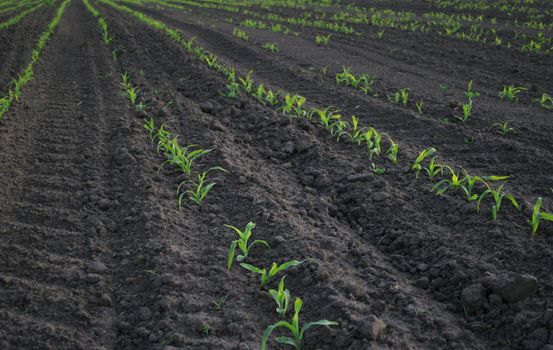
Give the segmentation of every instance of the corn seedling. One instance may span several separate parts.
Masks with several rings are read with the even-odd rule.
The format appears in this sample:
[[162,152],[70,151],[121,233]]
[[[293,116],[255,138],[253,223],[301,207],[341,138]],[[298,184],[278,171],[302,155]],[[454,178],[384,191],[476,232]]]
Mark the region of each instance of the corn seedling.
[[331,326],[338,325],[336,321],[322,320],[307,323],[301,328],[299,322],[299,314],[302,306],[302,302],[301,298],[297,297],[294,303],[294,314],[290,323],[285,321],[280,321],[267,327],[263,334],[262,339],[261,350],[266,350],[269,337],[274,330],[280,328],[284,328],[288,330],[292,333],[293,337],[277,337],[276,341],[281,344],[285,344],[294,346],[296,350],[301,350],[302,343],[305,335],[305,332],[314,327],[325,326]]
[[415,103],[416,107],[417,110],[419,114],[422,114],[423,112],[423,107],[424,103],[422,99],[420,100]]
[[465,124],[470,117],[472,112],[473,104],[472,100],[469,100],[469,102],[465,104],[462,105],[462,116],[455,116],[455,118],[459,120],[462,124]]
[[253,228],[255,228],[256,224],[252,222],[249,222],[243,231],[233,226],[229,225],[225,225],[225,226],[234,230],[238,234],[239,238],[232,241],[229,248],[229,252],[227,262],[227,268],[229,272],[235,257],[236,246],[238,247],[242,253],[236,257],[236,261],[241,262],[247,258],[250,251],[253,246],[258,245],[264,245],[268,248],[270,248],[267,242],[263,240],[256,240],[249,244],[248,243],[251,237]]
[[214,68],[217,63],[218,59],[217,55],[211,54],[204,57],[204,61],[207,63],[210,68]]
[[263,48],[272,52],[278,52],[279,50],[276,44],[274,43],[269,42],[264,44],[263,43],[262,48]]
[[154,119],[153,118],[149,118],[151,119],[145,121],[144,126],[144,127],[149,133],[149,137],[152,145],[157,135],[157,131],[155,125]]
[[499,96],[502,100],[506,100],[512,102],[517,102],[518,100],[518,94],[524,91],[527,91],[527,89],[523,87],[519,87],[512,85],[508,86],[504,86],[502,90],[499,94]]
[[[208,171],[205,171],[200,174],[197,174],[197,181],[189,180],[185,180],[177,187],[178,203],[179,209],[182,209],[182,205],[183,201],[185,195],[188,195],[190,200],[198,206],[200,207],[210,191],[216,184],[212,182],[206,184],[206,178]],[[193,187],[182,192],[179,192],[184,184],[191,184]],[[208,170],[216,170],[226,172],[226,170],[220,167],[214,167]]]
[[278,98],[278,96],[271,90],[267,90],[265,97],[265,101],[271,105],[272,106],[273,106],[279,103]]
[[239,77],[239,81],[241,85],[241,86],[247,94],[252,94],[254,89],[254,84],[252,79],[251,76],[253,73],[253,71],[250,71],[246,77],[244,78]]
[[202,327],[202,333],[207,336],[209,336],[210,328],[207,322],[203,322]]
[[372,160],[373,156],[376,155],[380,155],[381,151],[381,138],[382,138],[380,134],[377,130],[371,127],[363,134],[363,140],[367,143],[367,147],[369,155],[369,159]]
[[233,81],[226,84],[227,91],[221,93],[222,95],[226,97],[235,99],[236,98],[239,96],[240,86],[239,84]]
[[306,111],[302,108],[307,98],[297,95],[286,95],[285,98],[284,103],[278,110],[283,112],[284,115],[286,115],[298,117],[302,117],[306,115]]
[[230,295],[226,295],[216,300],[218,301],[213,301],[213,303],[215,306],[217,312],[220,312],[222,309],[225,303],[229,296]]
[[356,142],[359,144],[362,140],[362,134],[364,133],[364,129],[360,128],[359,125],[359,120],[356,116],[352,115],[351,117],[352,123],[352,130],[350,136],[352,142]]
[[315,41],[316,45],[321,46],[328,47],[329,41],[332,35],[333,34],[329,34],[327,35],[316,35]]
[[332,125],[332,126],[329,131],[330,131],[331,136],[336,137],[337,141],[339,141],[342,136],[348,133],[347,131],[349,128],[349,123],[345,121],[341,120],[336,120]]
[[249,38],[247,34],[243,31],[237,28],[234,28],[233,33],[234,36],[240,39],[245,41],[249,41]]
[[541,106],[546,109],[551,110],[553,109],[553,97],[545,93],[543,93],[539,100]]
[[483,177],[469,175],[464,169],[465,176],[462,180],[463,184],[461,186],[466,195],[468,203],[478,199],[478,195],[474,191],[474,187],[476,183],[480,182],[487,185],[486,181],[493,181],[506,180],[510,177],[506,176],[495,176],[495,175]]
[[541,210],[542,201],[542,197],[539,197],[535,204],[533,208],[533,212],[531,221],[530,223],[532,227],[532,238],[534,238],[537,233],[540,221],[542,220],[551,221],[553,222],[553,214],[542,211]]
[[381,30],[376,33],[376,37],[379,39],[383,39],[385,32],[385,30],[383,29]]
[[174,166],[186,175],[190,175],[192,167],[194,161],[212,151],[212,149],[205,150],[203,149],[189,150],[197,145],[188,145],[184,147],[179,146],[178,139],[174,138],[170,140],[164,140],[160,139],[160,143],[162,144],[162,148],[167,159],[160,167],[158,171],[160,171],[164,166],[169,164]]
[[392,163],[397,164],[397,155],[399,151],[399,147],[397,143],[395,142],[388,136],[388,139],[390,143],[390,147],[387,152],[388,158]]
[[423,169],[421,164],[424,159],[432,155],[436,152],[436,148],[430,147],[420,152],[420,153],[416,159],[412,166],[412,170],[416,172],[416,177],[418,178],[420,171]]
[[385,170],[385,168],[382,168],[377,166],[373,163],[370,164],[369,168],[373,174],[377,175],[381,175],[384,174]]
[[455,193],[460,187],[461,189],[462,181],[460,177],[460,172],[457,173],[450,167],[445,164],[444,168],[450,171],[451,179],[444,179],[438,182],[432,187],[432,191],[435,191],[439,195],[443,195],[446,191],[450,190]]
[[314,115],[318,116],[319,120],[319,125],[328,130],[330,130],[335,122],[341,118],[341,114],[338,114],[339,110],[332,110],[332,107],[328,107],[324,109],[319,109],[317,108],[311,109],[307,115],[307,119],[311,120]]
[[290,291],[284,287],[284,283],[286,276],[283,276],[281,279],[277,290],[273,289],[269,289],[269,293],[275,301],[277,305],[276,312],[282,317],[284,317],[288,309],[291,296]]
[[407,87],[403,89],[401,89],[394,93],[394,95],[388,96],[388,99],[392,102],[397,104],[401,103],[405,107],[409,106],[408,105],[409,99],[409,95]]
[[492,126],[496,127],[498,133],[503,134],[501,135],[506,135],[511,132],[515,132],[515,129],[511,127],[509,127],[508,122],[504,122],[506,123],[494,123]]
[[268,284],[279,272],[284,271],[290,268],[301,265],[304,261],[293,260],[289,260],[291,261],[286,262],[281,265],[279,265],[274,261],[271,267],[268,272],[265,268],[261,268],[245,263],[239,264],[244,268],[250,271],[255,273],[260,274],[260,288],[261,288]]
[[265,88],[263,84],[260,84],[255,90],[252,95],[260,102],[264,103],[266,94],[266,92]]
[[434,181],[436,176],[439,175],[443,175],[443,166],[437,163],[436,158],[437,157],[433,157],[430,162],[428,166],[429,167],[424,168],[429,178],[432,182]]
[[[467,90],[465,93],[465,95],[469,101],[473,100],[475,98],[480,96],[480,93],[473,91],[473,82],[471,79],[468,84]],[[447,90],[447,87],[446,88]]]
[[487,196],[491,194],[494,200],[494,204],[492,207],[492,217],[494,221],[497,220],[497,214],[499,213],[503,199],[506,198],[510,201],[517,210],[521,210],[520,206],[512,194],[507,193],[503,191],[503,186],[504,188],[505,183],[500,186],[496,189],[492,189],[486,182],[487,189],[479,196],[477,204],[477,211],[479,211],[482,200]]

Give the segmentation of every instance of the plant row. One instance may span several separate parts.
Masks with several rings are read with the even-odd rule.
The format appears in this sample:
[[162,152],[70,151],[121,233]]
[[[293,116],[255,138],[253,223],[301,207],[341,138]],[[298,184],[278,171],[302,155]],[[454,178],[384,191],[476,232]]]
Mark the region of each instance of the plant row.
[[10,81],[8,94],[0,99],[0,120],[11,106],[15,100],[17,102],[21,99],[22,88],[33,79],[33,67],[38,61],[47,43],[51,37],[59,23],[64,12],[71,0],[64,0],[58,9],[55,16],[48,26],[45,32],[43,32],[31,54],[31,60],[19,77]]
[[[336,321],[321,320],[300,325],[299,319],[303,301],[299,296],[294,299],[294,312],[289,322],[284,320],[289,310],[292,294],[285,286],[285,280],[286,276],[282,276],[277,289],[269,289],[268,292],[277,305],[276,312],[282,319],[266,328],[262,335],[261,350],[267,350],[267,343],[272,332],[280,328],[290,331],[292,337],[279,336],[274,339],[279,343],[294,346],[296,350],[301,350],[302,345],[306,332],[313,327],[338,325]],[[249,263],[250,253],[253,247],[257,245],[263,245],[270,249],[269,244],[263,240],[250,241],[255,223],[249,222],[243,231],[231,225],[224,225],[238,233],[238,239],[232,241],[229,248],[227,263],[227,269],[230,270],[235,259],[241,267],[260,276],[260,289],[265,288],[281,273],[293,267],[301,265],[304,261],[290,260],[281,264],[274,262],[269,269],[259,267]],[[163,153],[166,159],[159,168],[158,172],[166,165],[172,166],[180,173],[190,176],[192,171],[192,166],[195,161],[212,151],[198,148],[194,145],[180,146],[177,137],[173,137],[163,126],[155,127],[155,119],[151,118],[144,123],[144,128],[148,131],[150,140],[153,145],[157,141],[157,154]],[[182,200],[186,193],[190,199],[199,207],[215,183],[208,183],[205,179],[207,172],[212,170],[225,171],[222,167],[217,166],[197,175],[198,181],[186,180],[181,183],[177,190],[179,207],[182,207]],[[128,74],[124,73],[121,77],[120,85],[125,95],[137,111],[136,105],[145,104],[138,102],[138,88],[130,82]],[[96,18],[101,16],[89,3],[87,7]],[[181,186],[192,183],[192,188],[181,192]]]
[[[317,123],[338,139],[345,136],[356,142],[365,144],[369,152],[369,158],[380,154],[381,150],[380,144],[383,136],[373,128],[359,128],[358,119],[352,116],[351,124],[342,119],[341,115],[330,107],[323,109],[305,109],[306,98],[298,95],[283,94],[284,99],[281,103],[275,96],[280,94],[266,88],[262,84],[256,85],[251,78],[251,73],[244,77],[237,77],[235,70],[222,64],[214,54],[208,53],[201,47],[194,45],[194,40],[185,40],[178,31],[138,11],[133,10],[125,6],[115,4],[109,0],[99,0],[129,14],[145,23],[163,32],[183,46],[186,51],[191,53],[204,62],[211,68],[225,75],[228,79],[227,90],[223,94],[228,97],[237,97],[240,91],[242,91],[264,103],[271,106],[278,105],[277,109],[287,116],[305,118],[309,120],[316,119]],[[390,147],[387,152],[388,158],[395,163],[397,159],[398,145],[389,137]],[[465,94],[469,102],[466,104],[471,105],[473,99],[479,95],[472,90],[472,83],[470,83]],[[494,194],[501,193],[502,189],[490,189],[489,193],[495,198]],[[383,170],[372,165],[372,171],[380,174]],[[506,177],[481,177],[486,180]],[[542,215],[537,214],[536,217],[547,218],[548,214]],[[495,207],[496,217],[500,207]]]
[[[540,53],[551,54],[553,50],[553,37],[546,37],[541,31],[535,35],[525,34],[517,30],[514,37],[509,38],[506,33],[494,28],[488,29],[489,25],[485,25],[478,23],[469,25],[466,29],[462,20],[472,20],[471,16],[458,16],[432,12],[425,13],[420,16],[413,12],[388,9],[355,7],[353,12],[341,11],[332,15],[329,22],[325,12],[318,14],[311,11],[304,12],[294,17],[280,15],[272,13],[262,13],[246,9],[239,9],[231,3],[225,2],[216,4],[186,0],[175,0],[173,1],[195,7],[215,9],[236,13],[240,13],[251,18],[262,19],[304,27],[317,28],[347,34],[355,34],[354,28],[344,23],[366,24],[379,28],[379,33],[383,34],[385,28],[427,33],[433,31],[437,34],[462,40],[494,45],[509,48],[515,47],[512,41],[520,42],[518,49],[522,51],[536,54]],[[149,2],[179,9],[178,5],[159,0],[149,0],[143,2]],[[124,2],[136,2],[136,0],[124,0]]]
[[[420,173],[424,172],[432,183],[432,191],[439,195],[443,195],[447,192],[454,194],[461,192],[469,203],[476,203],[476,211],[480,211],[482,202],[488,197],[492,199],[491,214],[493,220],[496,221],[504,200],[508,200],[519,212],[522,209],[519,203],[515,198],[513,194],[506,192],[504,188],[506,181],[497,186],[493,186],[491,182],[508,180],[509,176],[485,176],[471,175],[464,169],[457,171],[452,167],[437,160],[435,148],[431,147],[422,151],[412,165],[412,169],[418,178]],[[532,229],[532,239],[537,234],[540,221],[553,221],[553,214],[541,210],[542,203],[542,199],[540,196],[534,205],[532,216],[528,221]]]
[[24,18],[31,13],[39,9],[40,8],[45,5],[45,2],[39,2],[39,4],[24,11],[16,15],[1,23],[0,24],[0,30],[4,30],[18,23]]
[[152,27],[161,31],[181,45],[186,51],[192,54],[205,63],[212,69],[224,75],[227,79],[226,91],[221,92],[225,97],[236,98],[242,93],[252,96],[262,103],[273,108],[289,118],[304,118],[325,129],[331,135],[338,140],[345,138],[366,147],[371,161],[374,157],[385,153],[390,160],[395,164],[398,156],[399,146],[389,135],[380,132],[369,126],[361,126],[358,119],[354,116],[350,116],[350,120],[344,120],[338,110],[332,107],[320,108],[306,108],[307,101],[305,97],[280,91],[274,91],[261,84],[256,84],[251,77],[252,72],[246,76],[238,76],[235,70],[222,63],[217,56],[194,44],[194,39],[188,40],[184,39],[179,31],[140,12],[118,4],[110,0],[99,0],[102,2],[129,14]]

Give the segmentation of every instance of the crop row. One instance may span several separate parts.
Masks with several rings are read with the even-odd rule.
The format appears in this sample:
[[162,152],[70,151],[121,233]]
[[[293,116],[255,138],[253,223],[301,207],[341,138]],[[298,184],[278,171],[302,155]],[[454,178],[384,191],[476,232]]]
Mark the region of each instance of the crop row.
[[7,2],[2,5],[0,5],[0,14],[2,14],[20,9],[29,6],[36,5],[36,4],[45,2],[45,0],[26,0],[28,1],[15,2],[13,1]]
[[[109,0],[100,0],[117,9],[128,13],[145,23],[163,32],[176,41],[188,52],[193,54],[211,68],[226,76],[228,81],[227,90],[224,94],[228,97],[237,97],[238,92],[242,91],[262,102],[272,105],[278,100],[274,99],[275,94],[272,90],[266,90],[262,84],[256,85],[251,78],[251,73],[244,77],[237,77],[235,70],[225,65],[212,53],[208,53],[205,49],[194,44],[194,39],[188,40],[183,38],[180,32],[138,11],[133,10],[125,6],[116,4]],[[337,112],[330,107],[322,109],[315,108],[311,109],[305,109],[306,98],[298,95],[284,94],[284,101],[280,102],[277,110],[290,117],[300,117],[310,120],[317,115],[317,125],[321,126],[338,139],[345,135],[353,141],[359,144],[364,144],[369,153],[370,160],[375,155],[379,155],[381,151],[382,134],[371,128],[361,128],[354,117],[351,124],[343,120]],[[389,137],[390,147],[387,152],[389,158],[395,162],[397,158],[398,145]],[[470,85],[466,93],[470,104],[475,95]],[[373,171],[380,172],[382,171],[373,165]],[[355,131],[362,130],[360,134]]]
[[[367,8],[355,8],[354,12],[339,12],[332,15],[330,20],[326,20],[326,13],[317,14],[312,11],[304,12],[293,17],[270,13],[262,13],[246,9],[240,9],[227,2],[217,4],[185,0],[175,0],[171,2],[160,0],[126,0],[122,2],[141,3],[153,3],[164,6],[182,9],[184,8],[172,2],[195,7],[221,10],[234,13],[240,13],[253,19],[262,19],[304,27],[309,27],[333,31],[345,34],[352,34],[356,33],[355,29],[346,23],[365,24],[378,27],[382,34],[385,28],[427,33],[433,32],[446,37],[509,48],[515,47],[522,51],[536,54],[540,53],[551,54],[553,50],[553,38],[545,36],[540,31],[535,35],[526,34],[516,30],[514,36],[495,28],[487,29],[496,22],[485,25],[477,22],[467,27],[463,25],[463,21],[472,20],[468,15],[464,17],[433,12],[422,14],[422,21],[414,12],[387,9]],[[478,22],[484,21],[482,16]],[[521,42],[515,46],[514,42]]]
[[[337,322],[325,320],[310,322],[300,325],[299,319],[303,301],[299,296],[294,299],[294,312],[290,322],[284,320],[289,308],[292,294],[285,286],[285,275],[280,280],[277,289],[268,289],[269,293],[277,305],[276,310],[281,319],[266,328],[262,336],[261,345],[262,350],[267,349],[267,342],[272,332],[280,327],[291,331],[291,337],[276,337],[277,342],[294,346],[297,350],[301,349],[305,333],[313,327],[338,325]],[[269,244],[263,240],[255,240],[249,243],[255,223],[249,222],[243,231],[231,225],[224,225],[235,231],[239,238],[230,243],[227,261],[227,268],[230,272],[233,261],[239,262],[241,267],[260,276],[260,290],[265,287],[279,274],[293,267],[301,265],[304,261],[290,260],[281,264],[274,262],[269,269],[256,266],[248,262],[251,256],[250,252],[255,245],[263,245],[270,249]],[[144,128],[148,131],[150,140],[153,145],[157,141],[157,152],[164,154],[166,161],[160,166],[159,171],[166,165],[171,165],[180,172],[188,176],[191,174],[193,162],[209,153],[212,149],[205,150],[197,148],[194,144],[180,147],[176,137],[171,136],[170,132],[165,129],[163,125],[156,127],[154,119],[152,118],[144,122]],[[190,183],[194,184],[193,189],[183,191],[179,196],[179,207],[182,207],[182,198],[186,193],[193,202],[200,205],[215,183],[206,183],[205,179],[207,172],[212,170],[225,171],[222,167],[216,166],[197,175],[198,179],[197,184],[190,180],[183,181],[179,186],[177,194],[183,185]],[[121,87],[125,95],[136,111],[142,111],[143,107],[137,108],[141,104],[137,87],[131,83],[128,75],[124,72],[121,76]],[[98,19],[102,18],[99,13],[87,0],[83,0],[92,15]],[[100,25],[103,37],[107,29],[107,25]],[[204,324],[204,334],[209,334],[209,326]],[[224,299],[215,304],[221,309]]]
[[16,15],[1,23],[0,24],[0,30],[3,30],[8,28],[18,23],[29,14],[37,10],[43,6],[44,6],[46,2],[42,1],[37,5],[26,10]]
[[10,81],[7,95],[1,98],[0,99],[0,120],[11,106],[15,100],[17,102],[21,99],[22,88],[33,79],[33,67],[38,61],[43,51],[59,23],[64,12],[71,0],[64,0],[58,9],[53,19],[49,24],[45,32],[43,32],[31,54],[31,60],[23,71],[18,77]]
[[[344,66],[341,72],[335,74],[335,80],[337,84],[349,86],[366,94],[372,94],[374,98],[379,96],[374,87],[376,80],[376,76],[367,73],[357,74],[353,73],[350,67]],[[522,86],[512,85],[504,85],[497,95],[499,99],[510,102],[519,102],[519,94],[524,93],[528,93],[528,89]],[[386,95],[387,100],[407,107],[411,104],[410,89],[403,88],[398,90],[391,95]],[[248,20],[240,22],[240,25],[263,30],[270,30],[273,32],[281,32],[281,28],[274,25],[269,25],[259,21]],[[532,99],[530,104],[536,104],[547,110],[553,110],[553,97],[544,92],[539,96]],[[328,47],[330,37],[330,35],[316,35],[315,42],[318,46]],[[472,108],[472,100],[471,103],[463,106],[462,117],[455,116],[455,118],[466,122],[470,116],[470,111]],[[251,42],[250,38],[247,33],[235,27],[232,34],[239,39],[247,42]],[[261,45],[261,47],[272,52],[278,52],[280,48],[274,43],[268,42]],[[424,101],[422,99],[414,103],[417,112],[421,115]],[[326,74],[326,69],[323,68],[323,74]]]

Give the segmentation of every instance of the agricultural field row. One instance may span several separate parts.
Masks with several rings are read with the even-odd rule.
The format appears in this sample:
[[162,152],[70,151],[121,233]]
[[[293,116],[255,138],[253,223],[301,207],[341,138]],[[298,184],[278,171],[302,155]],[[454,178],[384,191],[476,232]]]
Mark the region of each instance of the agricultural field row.
[[[536,20],[534,6],[509,10],[501,0],[468,9],[453,1],[403,2],[392,12],[388,3],[287,1],[67,0],[30,3],[18,11],[34,9],[6,29],[10,51],[1,59],[11,65],[4,78],[0,130],[0,188],[0,238],[0,348],[213,349],[364,349],[368,348],[459,349],[544,349],[553,345],[550,277],[553,185],[550,135],[552,81],[548,77],[551,55],[457,39],[437,32],[377,26],[378,35],[362,14],[384,15],[394,23],[417,23],[429,10],[481,25],[476,16],[498,12],[502,22]],[[36,40],[9,40],[33,32]],[[356,27],[351,34],[335,29]]]

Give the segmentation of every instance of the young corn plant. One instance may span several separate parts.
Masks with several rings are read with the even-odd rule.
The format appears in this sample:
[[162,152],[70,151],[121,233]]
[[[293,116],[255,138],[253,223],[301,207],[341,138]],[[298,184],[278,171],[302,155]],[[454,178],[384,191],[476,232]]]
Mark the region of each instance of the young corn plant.
[[283,105],[277,110],[281,111],[285,115],[296,117],[302,117],[306,116],[307,112],[302,108],[306,101],[306,98],[298,95],[290,95],[286,94]]
[[472,202],[478,199],[478,195],[474,191],[474,186],[478,183],[482,183],[485,185],[487,185],[486,181],[495,181],[506,180],[510,177],[506,176],[494,176],[496,175],[482,177],[469,175],[464,169],[465,176],[462,180],[463,185],[462,183],[461,187],[465,193],[468,202]]
[[363,138],[362,134],[366,131],[364,129],[359,127],[359,119],[354,115],[351,116],[352,124],[352,129],[350,135],[351,141],[360,144]]
[[436,158],[437,157],[432,157],[430,162],[428,166],[424,169],[426,172],[429,178],[433,183],[438,175],[443,175],[443,172],[444,166],[437,163]]
[[235,99],[239,97],[240,87],[240,85],[234,81],[232,81],[226,84],[227,91],[223,92],[221,92],[221,96],[222,95],[229,98]]
[[264,44],[263,43],[262,48],[263,48],[269,51],[274,52],[279,52],[279,48],[278,47],[275,43],[268,42]]
[[378,175],[383,175],[386,169],[381,167],[376,166],[375,163],[371,163],[371,166],[370,164],[369,168],[373,174]]
[[497,220],[497,216],[501,208],[501,205],[504,198],[508,199],[517,210],[521,210],[520,206],[512,194],[504,192],[503,188],[505,183],[500,186],[496,189],[492,189],[486,182],[487,189],[479,196],[477,204],[477,211],[479,211],[482,200],[488,196],[488,195],[492,195],[494,202],[492,209],[492,217],[494,221]]
[[265,102],[266,90],[263,84],[260,84],[255,90],[252,95],[253,95],[254,99],[255,97],[259,102],[263,103]]
[[393,164],[397,164],[397,156],[399,151],[399,147],[397,143],[388,135],[387,136],[390,143],[390,147],[387,152],[388,158]]
[[267,350],[267,344],[269,337],[274,330],[279,328],[283,328],[288,330],[292,333],[292,337],[286,337],[282,336],[275,339],[278,343],[289,345],[295,347],[295,350],[301,350],[303,340],[305,336],[305,332],[314,327],[327,326],[334,326],[339,324],[336,321],[322,320],[307,323],[300,327],[299,320],[299,315],[301,310],[302,304],[301,298],[297,297],[294,303],[294,314],[290,323],[286,321],[280,321],[267,327],[263,334],[262,339],[261,350]]
[[239,263],[242,267],[250,271],[255,273],[260,274],[260,289],[269,283],[278,273],[286,270],[293,267],[301,265],[304,261],[293,260],[289,260],[291,261],[286,262],[281,265],[279,265],[274,261],[271,267],[268,272],[265,268],[261,268],[245,263]]
[[553,222],[553,214],[551,213],[545,212],[541,210],[542,201],[542,197],[539,197],[534,206],[533,209],[532,220],[531,218],[530,224],[532,228],[532,239],[536,236],[539,226],[540,221],[544,220]]
[[548,93],[543,93],[539,100],[538,100],[542,108],[548,109],[549,110],[553,110],[553,97],[547,94]]
[[269,293],[276,303],[277,305],[276,312],[282,317],[284,317],[288,309],[290,300],[291,298],[291,294],[289,290],[285,288],[284,283],[286,276],[283,276],[281,279],[277,290],[273,289],[269,289]]
[[249,37],[248,37],[247,33],[237,28],[234,28],[233,32],[233,36],[237,37],[237,38],[245,41],[249,41]]
[[367,144],[367,148],[369,155],[369,160],[372,160],[373,156],[378,155],[376,156],[380,155],[381,151],[381,141],[382,137],[380,133],[375,129],[371,127],[367,130],[363,136],[363,138]]
[[429,147],[419,153],[419,154],[412,166],[412,170],[416,172],[416,177],[418,178],[420,172],[423,168],[421,164],[426,158],[433,155],[436,151],[436,149],[432,147]]
[[338,120],[333,123],[332,122],[332,126],[329,130],[331,136],[335,137],[338,142],[342,136],[348,134],[349,127],[349,123],[345,121],[341,120]]
[[185,174],[190,175],[193,163],[196,160],[212,151],[212,149],[200,149],[190,150],[197,145],[188,145],[182,148],[179,144],[177,138],[173,138],[165,143],[162,148],[167,159],[160,167],[158,171],[162,170],[165,165],[172,165]]
[[460,172],[456,172],[449,166],[445,165],[444,168],[448,170],[451,176],[451,179],[444,179],[438,182],[432,187],[432,191],[436,191],[436,194],[441,195],[445,193],[446,191],[450,190],[453,192],[455,192],[462,187],[462,180],[460,177]]
[[272,90],[268,90],[267,89],[266,94],[264,99],[269,105],[274,106],[279,103],[278,96]]
[[494,127],[496,127],[497,132],[504,136],[512,132],[514,133],[515,131],[515,129],[511,127],[509,127],[509,123],[507,122],[503,123],[495,123],[491,126]]
[[238,239],[232,241],[229,248],[229,252],[227,260],[227,268],[229,272],[235,257],[236,247],[238,247],[242,254],[236,255],[236,261],[241,262],[247,258],[250,251],[253,246],[258,245],[263,245],[270,249],[269,244],[263,240],[255,240],[249,244],[249,240],[251,237],[253,228],[255,228],[256,224],[252,222],[249,222],[243,231],[231,225],[224,224],[225,226],[234,230],[238,235]]
[[252,94],[254,90],[254,84],[252,79],[251,76],[254,73],[251,70],[245,78],[241,78],[240,76],[239,80],[240,84],[244,91],[248,94]]
[[146,130],[147,131],[148,131],[151,144],[153,144],[155,139],[157,136],[157,130],[155,126],[155,123],[153,118],[148,119],[150,120],[145,120],[144,125],[143,125]]
[[422,99],[420,100],[415,103],[416,107],[418,113],[422,115],[423,113],[423,109],[424,103]]
[[404,107],[407,107],[409,102],[409,89],[405,88],[401,89],[396,92],[392,96],[388,96],[388,99],[392,102],[397,104],[401,103]]
[[468,84],[467,90],[465,93],[465,95],[469,101],[471,101],[475,98],[480,96],[480,93],[473,91],[473,82],[471,79]]
[[[197,174],[197,181],[189,180],[185,180],[177,187],[178,203],[179,209],[182,209],[182,207],[185,195],[188,195],[188,198],[199,207],[202,205],[210,190],[217,184],[213,182],[207,183],[206,179],[208,171],[205,171],[200,174]],[[181,192],[182,185],[191,184],[193,188]],[[221,171],[226,172],[226,170],[220,167],[214,167],[209,170],[217,170]]]
[[472,100],[469,100],[469,102],[465,104],[462,105],[462,116],[455,116],[455,118],[459,120],[462,124],[465,124],[468,120],[470,117],[472,113],[473,104]]
[[316,45],[326,47],[328,47],[330,39],[332,35],[333,34],[329,34],[327,35],[316,35],[315,41]]
[[510,102],[518,102],[518,96],[521,92],[529,90],[523,87],[519,87],[512,85],[508,85],[510,86],[504,86],[502,90],[499,94],[499,96],[502,100],[506,100]]

